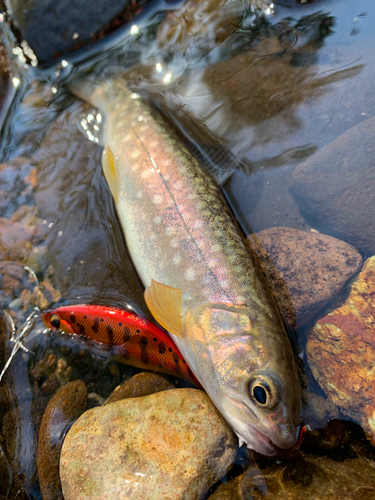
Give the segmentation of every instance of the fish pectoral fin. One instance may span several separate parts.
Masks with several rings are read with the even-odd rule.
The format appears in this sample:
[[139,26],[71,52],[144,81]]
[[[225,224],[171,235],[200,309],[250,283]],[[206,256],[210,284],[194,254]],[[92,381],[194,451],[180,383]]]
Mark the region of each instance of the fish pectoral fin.
[[144,295],[145,301],[151,313],[161,326],[171,333],[179,337],[183,337],[182,314],[182,294],[181,290],[162,284],[152,279],[150,286],[146,288]]
[[102,164],[104,173],[112,194],[116,202],[118,201],[118,194],[119,184],[117,179],[116,168],[116,160],[114,155],[112,151],[108,145],[104,149],[102,155]]

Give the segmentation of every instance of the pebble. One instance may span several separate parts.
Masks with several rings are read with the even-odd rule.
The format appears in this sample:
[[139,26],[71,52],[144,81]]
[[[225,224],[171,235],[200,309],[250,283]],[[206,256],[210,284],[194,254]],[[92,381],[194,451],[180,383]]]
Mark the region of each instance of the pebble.
[[107,404],[123,399],[147,396],[151,394],[175,388],[166,378],[160,375],[146,372],[142,372],[134,376],[117,387],[105,402]]
[[301,447],[304,451],[309,450],[313,451],[331,450],[335,449],[345,444],[349,440],[349,435],[342,421],[334,419],[328,422],[324,428],[308,431],[306,433],[303,439]]
[[195,500],[205,494],[212,484],[225,475],[237,453],[237,439],[204,392],[194,389],[176,389],[138,398],[121,400],[101,407],[92,409],[83,414],[68,432],[62,448],[60,467],[60,476],[65,500],[101,499],[114,498],[118,500],[180,500]]
[[312,319],[331,299],[335,297],[345,284],[360,268],[362,264],[362,258],[355,248],[340,240],[326,235],[284,227],[277,227],[264,230],[248,238],[256,250],[262,267],[270,281],[275,292],[282,315],[292,329],[302,326]]
[[60,451],[65,434],[73,422],[85,411],[87,404],[87,392],[85,384],[79,379],[62,386],[49,402],[42,419],[39,431],[37,455],[37,466],[40,486],[43,498],[43,500],[54,500],[62,497],[61,487],[59,475],[59,469]]
[[308,392],[306,396],[306,407],[303,411],[303,416],[305,424],[309,426],[312,430],[324,428],[330,420],[339,418],[339,411],[335,405],[329,400],[310,392]]
[[375,153],[375,144],[373,140],[375,128],[375,116],[351,128],[331,143],[323,148],[297,167],[292,176],[293,180],[291,191],[299,206],[301,214],[311,226],[324,233],[342,239],[355,247],[365,256],[372,256],[375,252],[375,218],[374,214],[375,198],[375,170],[373,166],[373,160]]
[[358,278],[352,286],[348,297],[344,304],[317,321],[309,338],[306,349],[308,362],[314,376],[330,401],[339,407],[344,414],[360,423],[375,442],[375,407],[374,403],[375,381],[373,373],[375,364],[375,256],[365,261],[363,268]]

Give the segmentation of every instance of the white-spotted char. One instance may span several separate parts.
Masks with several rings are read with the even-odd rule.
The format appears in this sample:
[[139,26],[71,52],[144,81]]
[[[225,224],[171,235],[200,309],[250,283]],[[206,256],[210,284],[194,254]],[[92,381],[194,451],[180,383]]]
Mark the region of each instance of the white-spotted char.
[[145,300],[156,320],[169,331],[184,357],[216,406],[238,435],[240,442],[266,455],[275,454],[275,447],[286,449],[296,444],[300,422],[301,400],[299,374],[289,340],[279,314],[254,258],[239,232],[215,181],[201,169],[197,161],[183,145],[181,141],[157,113],[141,101],[138,95],[130,92],[121,78],[113,78],[100,85],[78,81],[74,91],[96,106],[103,117],[101,142],[105,147],[103,157],[104,172],[113,195],[132,260],[146,288]]

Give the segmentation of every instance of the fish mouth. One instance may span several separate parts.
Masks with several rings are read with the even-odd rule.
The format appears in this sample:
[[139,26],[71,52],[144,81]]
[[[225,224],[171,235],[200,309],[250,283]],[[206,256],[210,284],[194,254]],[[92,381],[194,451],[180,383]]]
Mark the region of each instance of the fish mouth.
[[246,438],[237,433],[239,439],[240,445],[245,443],[247,447],[256,451],[256,452],[266,456],[274,456],[277,452],[277,448],[272,442],[269,438],[256,429],[257,428],[251,427],[250,434],[251,438],[248,437]]
[[283,448],[278,446],[272,442],[272,440],[255,428],[253,426],[250,431],[251,439],[247,438],[247,439],[238,434],[240,445],[244,443],[251,449],[254,449],[256,452],[266,456],[280,456],[289,454],[295,450],[299,448],[304,434],[305,434],[305,427],[301,425],[297,428],[295,444]]

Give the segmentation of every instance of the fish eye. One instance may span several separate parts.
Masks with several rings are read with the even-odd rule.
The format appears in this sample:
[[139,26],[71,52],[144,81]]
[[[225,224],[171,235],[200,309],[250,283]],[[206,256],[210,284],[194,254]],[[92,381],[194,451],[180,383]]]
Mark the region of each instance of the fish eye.
[[59,329],[60,327],[60,318],[57,314],[53,314],[50,319],[50,323],[53,328]]
[[264,375],[258,375],[251,380],[249,384],[249,395],[251,400],[260,408],[269,410],[273,408],[278,404],[280,395],[279,383],[272,377]]

